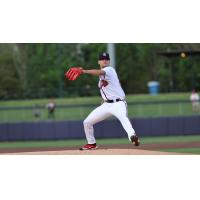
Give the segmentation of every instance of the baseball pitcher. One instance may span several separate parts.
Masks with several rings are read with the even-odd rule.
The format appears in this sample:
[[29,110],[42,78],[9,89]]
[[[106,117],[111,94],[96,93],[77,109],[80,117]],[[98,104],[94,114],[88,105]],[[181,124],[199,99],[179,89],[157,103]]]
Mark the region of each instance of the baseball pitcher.
[[75,67],[71,68],[66,72],[65,76],[70,80],[75,80],[82,74],[88,74],[100,77],[99,80],[98,86],[100,90],[101,95],[103,99],[103,103],[98,107],[91,112],[87,118],[83,122],[85,134],[87,140],[87,144],[80,148],[80,150],[90,150],[97,149],[96,141],[94,135],[94,130],[93,125],[113,115],[114,116],[119,119],[123,127],[127,133],[129,139],[135,146],[139,146],[140,142],[138,137],[135,132],[131,124],[127,114],[127,104],[125,100],[125,94],[122,88],[120,83],[116,72],[114,68],[110,66],[110,57],[108,53],[104,52],[99,55],[98,63],[101,69],[86,70],[80,67]]

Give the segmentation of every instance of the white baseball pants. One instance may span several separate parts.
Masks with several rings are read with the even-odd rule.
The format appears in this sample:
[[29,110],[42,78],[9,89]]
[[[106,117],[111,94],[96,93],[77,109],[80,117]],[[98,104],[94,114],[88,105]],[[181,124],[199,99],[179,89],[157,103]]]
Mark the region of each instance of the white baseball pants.
[[94,135],[94,130],[93,125],[113,115],[114,116],[117,118],[118,118],[126,132],[127,132],[129,140],[132,135],[135,135],[135,131],[132,126],[130,121],[127,115],[127,106],[125,101],[118,101],[120,102],[110,103],[104,102],[102,105],[93,110],[83,122],[84,128],[85,133],[88,144],[92,144],[97,142],[96,141]]

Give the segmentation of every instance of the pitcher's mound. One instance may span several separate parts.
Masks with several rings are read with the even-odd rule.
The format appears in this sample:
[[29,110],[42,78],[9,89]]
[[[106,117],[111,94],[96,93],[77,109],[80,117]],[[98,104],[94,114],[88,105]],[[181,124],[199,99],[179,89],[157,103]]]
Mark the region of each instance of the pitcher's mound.
[[15,154],[20,155],[176,155],[181,153],[165,152],[157,151],[153,151],[138,149],[98,149],[96,150],[87,150],[83,151],[77,150],[67,150],[49,151],[43,151],[27,152],[9,153],[6,154],[13,155]]

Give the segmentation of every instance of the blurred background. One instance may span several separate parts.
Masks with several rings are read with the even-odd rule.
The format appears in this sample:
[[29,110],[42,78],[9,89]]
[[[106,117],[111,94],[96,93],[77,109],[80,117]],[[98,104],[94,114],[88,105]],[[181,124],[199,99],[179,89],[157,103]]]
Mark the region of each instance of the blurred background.
[[[0,43],[0,122],[47,120],[51,119],[58,120],[82,119],[87,116],[90,111],[101,102],[99,91],[97,84],[98,80],[96,77],[85,75],[81,76],[77,81],[69,81],[65,79],[64,74],[71,66],[79,66],[89,69],[98,68],[97,59],[100,52],[107,51],[110,53],[112,63],[116,69],[120,79],[122,86],[126,93],[129,104],[129,117],[145,117],[199,114],[192,111],[189,95],[194,88],[197,92],[200,88],[200,44],[182,43],[174,43],[170,44],[160,43],[118,43],[114,44],[98,43],[23,43],[19,44],[15,43]],[[49,112],[52,103],[55,108],[52,115]]]
[[[97,88],[97,78],[89,76],[83,76],[75,82],[64,81],[64,72],[71,66],[81,66],[90,69],[98,67],[97,62],[98,54],[103,51],[107,51],[108,44],[55,44],[57,43],[49,44],[40,44],[36,43],[32,44],[27,43],[23,44],[4,44],[0,43],[0,100],[23,99],[44,98],[53,96],[57,98],[65,97],[88,96],[100,95]],[[158,43],[150,44],[132,43],[130,44],[115,44],[115,66],[121,81],[122,86],[127,94],[135,94],[148,93],[147,83],[150,81],[158,81],[160,84],[160,93],[173,92],[189,92],[193,88],[200,89],[200,44],[156,44]]]

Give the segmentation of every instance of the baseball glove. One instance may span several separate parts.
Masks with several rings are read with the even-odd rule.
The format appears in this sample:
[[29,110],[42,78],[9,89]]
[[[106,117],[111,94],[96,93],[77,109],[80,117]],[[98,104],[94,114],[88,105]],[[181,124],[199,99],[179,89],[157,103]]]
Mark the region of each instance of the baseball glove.
[[72,67],[65,73],[65,77],[69,80],[72,80],[73,81],[77,79],[83,72],[82,73],[83,68],[79,67]]

